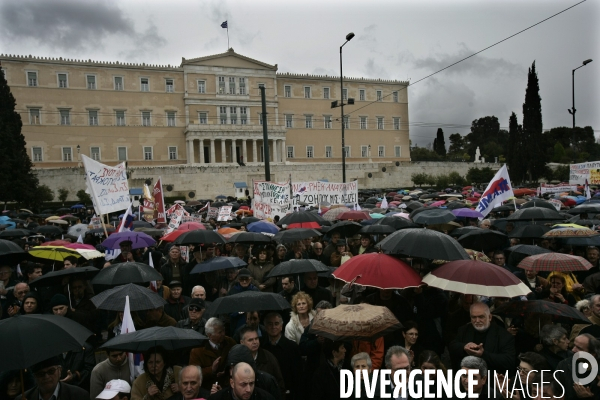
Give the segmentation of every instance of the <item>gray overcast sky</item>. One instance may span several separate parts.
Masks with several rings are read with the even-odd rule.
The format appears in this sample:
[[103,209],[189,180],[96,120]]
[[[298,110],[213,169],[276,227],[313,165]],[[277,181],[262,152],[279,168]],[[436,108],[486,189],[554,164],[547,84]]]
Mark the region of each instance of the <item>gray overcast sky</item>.
[[[178,65],[182,57],[191,58],[224,52],[227,48],[227,32],[219,25],[228,19],[230,44],[238,53],[279,66],[279,72],[339,75],[339,48],[349,31],[357,36],[344,47],[344,76],[415,81],[575,4],[578,0],[412,0],[254,1],[123,0],[119,1],[53,0],[3,0],[0,4],[0,53]],[[600,3],[596,0],[587,1],[501,44],[409,88],[410,140],[422,146],[432,142],[438,127],[443,127],[446,137],[455,132],[467,134],[472,120],[490,115],[498,117],[502,127],[507,127],[510,114],[513,110],[522,124],[522,107],[527,81],[527,70],[535,59],[539,77],[544,127],[571,126],[571,71],[588,58],[596,60],[576,72],[576,102],[578,126],[592,125],[600,137],[600,80],[599,31]]]

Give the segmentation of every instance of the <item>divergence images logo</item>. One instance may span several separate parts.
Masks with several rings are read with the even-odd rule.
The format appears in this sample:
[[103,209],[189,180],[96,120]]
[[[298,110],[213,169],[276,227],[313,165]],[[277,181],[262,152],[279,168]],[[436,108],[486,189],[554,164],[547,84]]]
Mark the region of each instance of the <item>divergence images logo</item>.
[[597,377],[598,373],[598,364],[596,360],[592,355],[588,353],[583,351],[579,351],[573,356],[572,363],[572,367],[573,381],[581,385],[585,385],[590,383]]

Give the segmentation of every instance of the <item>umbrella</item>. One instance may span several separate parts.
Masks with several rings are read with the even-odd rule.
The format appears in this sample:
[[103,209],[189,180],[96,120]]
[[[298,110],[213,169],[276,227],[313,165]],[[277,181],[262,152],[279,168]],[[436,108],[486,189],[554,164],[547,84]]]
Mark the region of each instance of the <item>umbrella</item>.
[[43,225],[44,226],[39,226],[33,229],[33,232],[45,235],[61,235],[63,234],[63,230],[57,226]]
[[350,237],[354,235],[360,231],[363,227],[361,224],[353,221],[341,220],[336,223],[329,228],[328,233],[330,235],[334,233],[339,233],[343,237]]
[[254,244],[258,245],[259,244],[266,244],[271,243],[272,239],[268,236],[261,234],[263,233],[247,232],[243,232],[243,231],[239,233],[232,236],[228,241],[230,243]]
[[347,211],[338,215],[338,220],[366,220],[371,219],[370,215],[365,211]]
[[281,217],[280,221],[276,224],[280,226],[285,225],[290,225],[294,223],[311,222],[316,222],[322,224],[323,218],[317,214],[307,211],[298,211],[300,212],[295,212],[288,214],[282,218]]
[[559,271],[563,272],[580,271],[585,271],[592,268],[592,264],[582,257],[559,253],[543,253],[545,254],[540,254],[529,256],[522,260],[518,265],[519,268],[538,271]]
[[145,247],[153,246],[156,242],[152,237],[142,232],[128,231],[122,231],[124,232],[113,233],[106,239],[101,243],[105,248],[112,249],[120,249],[120,243],[126,241],[132,241],[132,249],[144,248]]
[[550,230],[543,235],[544,238],[587,238],[596,236],[600,236],[597,232],[592,230],[588,228],[558,228]]
[[297,228],[299,229],[295,229],[282,231],[276,234],[273,239],[279,243],[289,243],[314,237],[321,236],[321,233],[313,229]]
[[116,231],[117,230],[113,227],[111,226],[107,226],[104,228],[98,228],[90,229],[88,232],[88,233],[99,236],[103,236],[105,233],[105,229],[108,234],[112,234],[111,233]]
[[239,233],[241,231],[237,230],[238,229],[224,227],[224,228],[217,229],[219,230],[216,232],[225,238],[228,239],[235,234]]
[[34,364],[67,351],[76,350],[81,350],[85,342],[93,333],[77,322],[61,316],[36,314],[28,315],[18,315],[0,321],[0,335],[3,339],[2,349],[2,357],[0,357],[0,370],[4,371],[28,368]]
[[388,234],[392,233],[396,231],[392,226],[387,225],[383,225],[371,224],[373,225],[363,226],[359,231],[359,233],[364,234]]
[[50,241],[42,243],[40,246],[61,246],[66,247],[66,245],[71,244],[71,242],[64,240],[52,240],[54,241]]
[[459,209],[452,210],[452,212],[456,217],[475,218],[481,218],[485,217],[478,211],[467,208],[457,208]]
[[533,245],[526,245],[521,244],[507,248],[507,251],[510,252],[510,256],[508,258],[508,265],[517,265],[527,256],[540,254],[551,253],[552,251],[539,246]]
[[351,209],[343,206],[341,207],[333,208],[323,214],[324,219],[329,221],[333,221],[337,220],[339,215],[347,211],[351,211]]
[[12,264],[16,264],[26,258],[26,252],[18,245],[12,241],[0,239],[0,263]]
[[391,216],[392,217],[385,217],[381,219],[374,223],[374,225],[387,225],[393,227],[395,230],[399,230],[409,228],[416,228],[419,226],[404,218]]
[[537,207],[546,208],[551,210],[556,211],[556,210],[555,206],[551,203],[547,201],[539,199],[535,199],[527,202],[521,205],[521,209]]
[[138,232],[142,232],[150,236],[155,237],[161,237],[166,232],[162,229],[152,228],[139,227],[141,228],[135,228],[134,231]]
[[207,338],[207,337],[192,329],[187,329],[172,327],[151,327],[134,332],[119,335],[108,341],[99,348],[104,349],[112,349],[135,353],[143,353],[155,347],[159,346],[168,351],[187,349],[201,346]]
[[274,234],[278,233],[280,228],[276,225],[270,222],[266,221],[256,221],[258,222],[253,222],[247,225],[247,231],[251,232],[260,233],[265,233]]
[[206,228],[203,223],[193,222],[186,222],[181,224],[180,224],[177,230],[183,230],[187,231],[200,229],[201,230],[206,230]]
[[450,221],[450,222],[442,224],[438,224],[428,225],[427,228],[439,231],[445,233],[445,232],[449,232],[458,228],[460,228],[463,226],[454,221]]
[[600,226],[600,220],[598,219],[580,219],[576,221],[578,225],[587,226]]
[[190,272],[190,274],[197,274],[201,273],[227,269],[232,268],[239,268],[247,266],[247,263],[241,259],[237,257],[222,257],[214,257],[201,263],[197,264]]
[[485,252],[503,248],[507,245],[507,236],[503,233],[487,229],[480,230],[473,230],[466,234],[458,238],[458,241],[463,247],[473,249],[480,250]]
[[564,244],[566,245],[579,246],[600,246],[600,236],[593,236],[595,237],[579,238],[568,238],[564,240]]
[[307,228],[312,229],[320,229],[321,227],[320,223],[314,222],[302,222],[300,223],[295,223],[285,226],[283,226],[287,229]]
[[310,272],[328,272],[329,270],[327,266],[321,262],[317,260],[313,259],[293,259],[279,263],[277,266],[275,266],[268,275],[269,278],[275,277],[292,275]]
[[521,209],[515,212],[506,219],[512,221],[527,220],[538,220],[542,221],[549,220],[565,220],[555,209],[551,209],[538,207],[529,208]]
[[261,221],[259,218],[253,217],[245,217],[241,219],[241,223],[242,222],[246,224],[252,224],[250,223]]
[[137,220],[139,221],[134,221],[132,222],[132,226],[135,228],[141,228],[143,227],[148,228],[152,228],[153,226],[152,224],[146,221],[142,220]]
[[90,282],[95,285],[108,285],[112,286],[119,285],[124,285],[130,283],[143,283],[155,281],[163,279],[160,273],[150,266],[149,265],[137,262],[127,262],[123,263],[119,263],[103,268],[94,279]]
[[543,237],[545,233],[547,233],[550,229],[549,227],[542,225],[526,225],[517,228],[510,232],[508,235],[509,238],[539,238]]
[[344,263],[332,273],[336,278],[342,280],[347,283],[352,282],[359,285],[373,287],[381,289],[401,289],[409,287],[418,287],[421,283],[421,277],[411,266],[400,260],[391,256],[379,253],[368,253],[359,255],[352,258]]
[[574,307],[564,304],[541,300],[528,300],[526,301],[513,301],[502,305],[493,312],[494,314],[503,315],[507,317],[531,317],[531,314],[539,314],[552,315],[554,322],[570,324],[581,323],[589,324],[591,323],[586,316]]
[[212,316],[216,315],[251,311],[274,310],[282,310],[291,308],[289,302],[282,296],[276,293],[252,291],[243,292],[218,298],[208,308],[207,313]]
[[97,309],[116,311],[123,311],[125,308],[126,296],[129,296],[130,311],[134,311],[155,309],[160,307],[167,303],[160,295],[146,287],[137,285],[132,283],[129,283],[124,285],[115,287],[104,291],[90,299]]
[[89,230],[88,225],[84,224],[77,224],[70,227],[67,232],[69,235],[76,236],[83,235]]
[[172,242],[185,233],[190,231],[184,230],[178,230],[176,229],[165,235],[159,238],[160,241],[168,242]]
[[435,269],[423,278],[423,282],[431,286],[445,290],[459,293],[495,297],[504,297],[511,298],[516,296],[527,295],[531,291],[522,281],[509,271],[501,267],[486,262],[469,260],[467,261],[459,260],[447,263]]
[[218,195],[214,198],[217,199],[227,199],[227,196],[223,195]]
[[29,254],[34,257],[47,260],[63,262],[65,258],[70,256],[81,257],[81,255],[74,249],[70,249],[63,246],[36,246],[29,249]]
[[183,245],[196,244],[209,244],[213,243],[218,244],[225,244],[226,240],[223,236],[211,230],[196,230],[192,231],[186,232],[177,238],[173,243]]
[[588,203],[576,207],[568,211],[569,214],[577,214],[590,213],[594,214],[596,213],[600,213],[600,205],[598,204],[594,204]]
[[411,228],[398,231],[390,235],[381,241],[377,246],[381,248],[386,254],[397,254],[428,259],[457,260],[468,260],[469,256],[464,250],[460,244],[449,236],[433,230],[420,228]]
[[312,322],[309,332],[316,335],[323,336],[332,340],[368,340],[370,341],[402,328],[401,324],[387,307],[370,305],[366,303],[354,305],[341,305],[334,308],[319,311]]
[[100,270],[94,267],[87,266],[83,267],[71,268],[48,272],[29,283],[30,287],[39,287],[60,286],[65,278],[77,278],[87,280],[91,279],[97,275],[100,271]]

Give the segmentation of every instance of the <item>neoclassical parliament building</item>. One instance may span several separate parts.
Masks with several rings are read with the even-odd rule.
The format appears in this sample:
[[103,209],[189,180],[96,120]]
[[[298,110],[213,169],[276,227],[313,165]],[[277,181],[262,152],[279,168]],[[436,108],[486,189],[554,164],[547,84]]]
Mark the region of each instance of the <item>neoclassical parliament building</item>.
[[226,53],[191,59],[183,59],[180,66],[152,65],[11,55],[0,55],[0,67],[17,102],[17,111],[21,114],[28,152],[36,168],[77,167],[80,153],[110,165],[126,160],[130,166],[165,166],[181,164],[228,165],[251,165],[264,162],[262,105],[259,86],[264,86],[266,95],[268,142],[271,163],[341,163],[342,156],[340,108],[331,108],[332,101],[354,99],[354,104],[344,106],[346,162],[351,163],[365,162],[369,159],[375,162],[410,161],[409,144],[407,82],[345,77],[342,94],[339,77],[277,72],[278,67],[239,54],[230,48]]

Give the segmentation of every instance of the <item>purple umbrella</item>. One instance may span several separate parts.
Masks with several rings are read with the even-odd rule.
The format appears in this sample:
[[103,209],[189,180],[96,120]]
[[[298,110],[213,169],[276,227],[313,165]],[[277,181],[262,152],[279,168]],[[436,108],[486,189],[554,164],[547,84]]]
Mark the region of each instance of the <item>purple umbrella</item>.
[[112,249],[120,249],[120,243],[124,241],[132,241],[132,249],[142,248],[154,245],[156,242],[152,237],[142,232],[130,231],[125,231],[123,232],[115,233],[110,235],[107,239],[102,242],[102,244],[105,248]]
[[467,208],[462,208],[458,209],[452,210],[452,212],[456,217],[475,218],[481,218],[485,217],[479,212],[478,211]]

